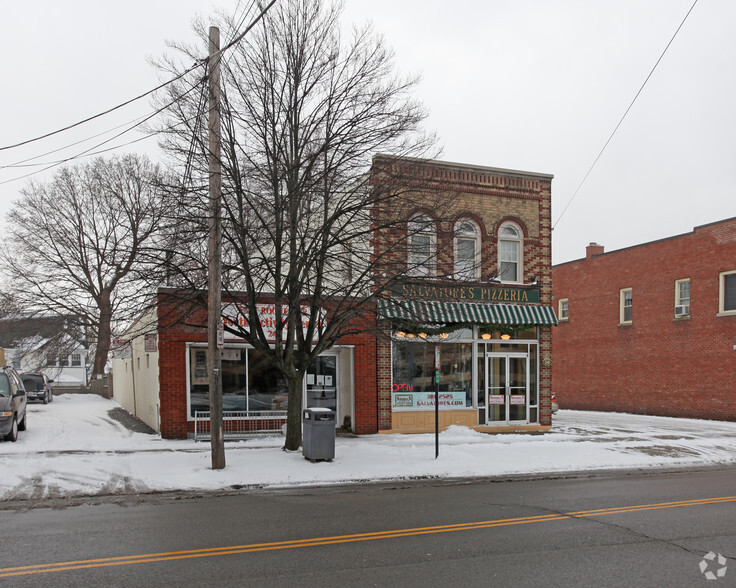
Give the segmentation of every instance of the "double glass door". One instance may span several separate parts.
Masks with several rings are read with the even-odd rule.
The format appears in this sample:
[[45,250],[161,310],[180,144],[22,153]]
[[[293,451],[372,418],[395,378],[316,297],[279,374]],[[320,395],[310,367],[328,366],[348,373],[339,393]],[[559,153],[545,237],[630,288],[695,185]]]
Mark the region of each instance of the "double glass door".
[[487,392],[486,396],[487,406],[487,424],[497,424],[519,422],[528,422],[529,387],[528,354],[495,354],[486,355],[486,374]]

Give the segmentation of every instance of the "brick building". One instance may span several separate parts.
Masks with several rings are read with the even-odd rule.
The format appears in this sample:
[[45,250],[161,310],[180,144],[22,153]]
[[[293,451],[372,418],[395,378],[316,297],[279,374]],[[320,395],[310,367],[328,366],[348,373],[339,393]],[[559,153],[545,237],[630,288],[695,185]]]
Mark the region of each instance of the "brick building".
[[[414,208],[402,210],[407,224],[376,233],[373,246],[389,268],[405,265],[388,298],[380,300],[378,310],[391,337],[378,338],[378,420],[380,431],[425,431],[434,430],[435,374],[435,346],[440,350],[439,383],[440,427],[456,424],[484,430],[545,430],[551,424],[551,328],[557,321],[551,305],[550,217],[551,175],[436,161],[411,162],[416,187],[421,197]],[[390,174],[405,163],[378,156],[374,160],[375,168]],[[390,215],[394,212],[389,205],[381,214]]]
[[[357,434],[429,431],[434,427],[434,377],[435,346],[440,349],[440,427],[458,424],[489,431],[547,430],[551,423],[551,328],[558,321],[552,309],[550,231],[551,175],[433,161],[402,160],[378,155],[374,158],[374,177],[410,164],[412,189],[417,193],[416,206],[406,208],[406,200],[390,199],[375,210],[371,255],[379,264],[376,276],[390,277],[391,287],[376,298],[377,328],[342,339],[313,363],[305,377],[303,405],[336,409],[338,426],[346,424]],[[181,306],[173,291],[161,288],[150,335],[133,340],[131,356],[115,360],[115,399],[166,437],[179,438],[193,434],[196,410],[207,410],[206,357],[206,312]],[[223,362],[223,410],[246,412],[260,428],[283,424],[284,383],[252,348],[226,335]],[[400,224],[380,222],[385,216],[399,215]],[[269,306],[266,295],[258,312],[268,316]],[[395,174],[406,185],[407,173]]]
[[689,233],[606,253],[603,247],[594,243],[588,245],[585,258],[554,266],[552,271],[555,297],[560,323],[554,334],[554,361],[553,374],[557,399],[562,408],[610,411],[723,420],[736,420],[736,231],[736,218],[697,227]]

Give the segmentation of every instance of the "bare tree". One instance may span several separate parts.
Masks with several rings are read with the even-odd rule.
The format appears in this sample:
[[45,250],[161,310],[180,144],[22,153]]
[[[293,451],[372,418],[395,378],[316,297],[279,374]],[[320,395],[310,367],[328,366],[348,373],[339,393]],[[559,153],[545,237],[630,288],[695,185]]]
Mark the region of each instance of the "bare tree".
[[124,323],[140,312],[146,296],[150,297],[150,289],[143,286],[153,281],[159,283],[160,252],[156,237],[162,214],[163,199],[160,188],[160,171],[147,158],[135,155],[125,155],[65,168],[59,171],[49,183],[32,183],[21,192],[22,196],[14,205],[8,217],[8,233],[2,253],[17,297],[25,308],[38,313],[74,317],[94,345],[93,375],[103,374],[110,346],[114,321]]
[[[300,448],[303,377],[314,358],[347,335],[375,327],[375,298],[388,288],[388,276],[407,272],[405,255],[398,266],[378,274],[371,239],[379,224],[405,226],[408,211],[418,206],[416,185],[405,180],[411,173],[410,157],[427,157],[435,141],[419,127],[427,113],[411,96],[417,80],[395,75],[392,53],[370,26],[354,29],[351,39],[343,38],[340,31],[341,4],[315,0],[285,0],[276,4],[250,33],[222,59],[223,189],[223,286],[242,320],[228,322],[226,328],[266,356],[288,385],[287,451]],[[187,171],[187,223],[175,233],[181,237],[187,228],[202,234],[206,221],[204,185],[207,151],[200,97],[188,91],[190,80],[169,87],[174,97],[180,96],[165,146]],[[384,152],[406,164],[373,170],[373,155]],[[257,305],[270,302],[275,311],[270,328],[262,327]],[[184,247],[175,252],[184,267],[191,267],[197,250]],[[225,40],[237,36],[236,24],[224,17],[220,24]],[[172,74],[182,69],[171,58],[160,65]],[[392,214],[375,215],[377,209],[390,200]],[[178,47],[190,58],[196,58],[197,48]],[[200,27],[200,36],[206,40],[205,27]]]

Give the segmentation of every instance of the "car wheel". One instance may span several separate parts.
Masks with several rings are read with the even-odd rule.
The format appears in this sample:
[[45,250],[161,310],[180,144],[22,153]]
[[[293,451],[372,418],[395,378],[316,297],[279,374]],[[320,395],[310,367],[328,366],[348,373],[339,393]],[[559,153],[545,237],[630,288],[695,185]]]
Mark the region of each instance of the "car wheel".
[[43,399],[43,404],[48,404],[49,401],[48,394],[46,394]]
[[13,442],[17,441],[18,433],[18,427],[17,418],[13,416],[13,420],[10,431],[5,437],[5,440]]
[[26,431],[27,425],[27,410],[22,420],[18,425],[18,430],[21,431]]

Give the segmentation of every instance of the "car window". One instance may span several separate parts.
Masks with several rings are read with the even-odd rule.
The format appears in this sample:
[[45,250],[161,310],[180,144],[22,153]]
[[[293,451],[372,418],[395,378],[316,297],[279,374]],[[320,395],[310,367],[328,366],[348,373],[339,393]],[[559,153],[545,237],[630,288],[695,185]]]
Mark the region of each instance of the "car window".
[[6,374],[0,374],[0,396],[10,396],[10,384],[8,378]]
[[23,378],[23,385],[27,391],[31,391],[42,388],[42,385],[34,378],[26,377],[28,378]]

